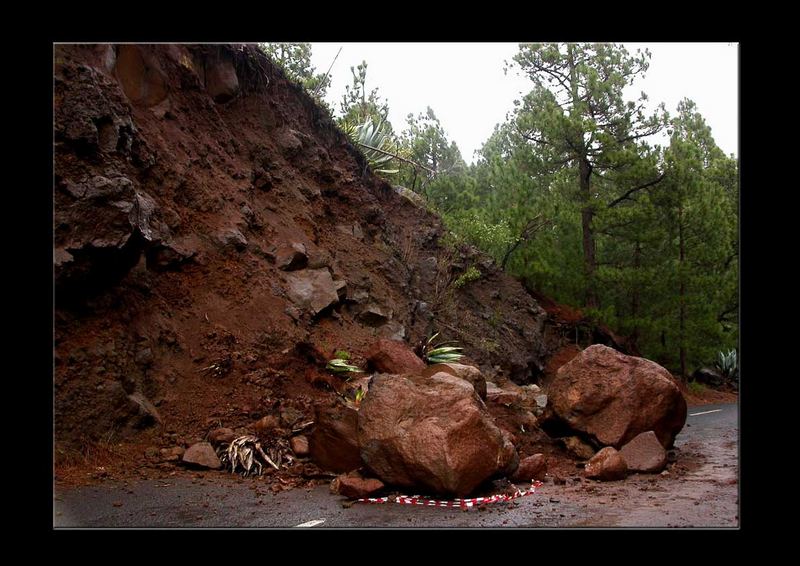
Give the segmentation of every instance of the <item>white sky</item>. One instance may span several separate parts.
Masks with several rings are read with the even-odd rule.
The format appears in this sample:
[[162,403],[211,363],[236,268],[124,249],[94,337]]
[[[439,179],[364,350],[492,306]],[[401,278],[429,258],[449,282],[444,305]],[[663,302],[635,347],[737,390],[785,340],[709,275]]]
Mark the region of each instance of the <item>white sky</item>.
[[[504,121],[506,113],[513,109],[513,100],[530,90],[531,82],[510,69],[507,76],[503,72],[504,62],[518,52],[518,43],[312,43],[312,63],[320,73],[326,72],[341,46],[342,50],[331,71],[332,82],[326,97],[337,113],[346,86],[352,83],[350,67],[367,60],[367,92],[376,87],[381,98],[388,100],[390,121],[398,133],[405,128],[406,115],[424,112],[427,106],[431,106],[450,139],[456,142],[467,162],[474,162],[473,152],[481,147],[497,124]],[[647,93],[652,107],[663,101],[670,114],[675,114],[677,104],[684,96],[692,99],[710,127],[716,142],[726,154],[738,154],[738,43],[625,43],[626,48],[633,53],[638,48],[648,47],[653,55],[645,78],[634,84],[629,95],[632,100],[642,90]],[[666,137],[653,142],[666,145]]]

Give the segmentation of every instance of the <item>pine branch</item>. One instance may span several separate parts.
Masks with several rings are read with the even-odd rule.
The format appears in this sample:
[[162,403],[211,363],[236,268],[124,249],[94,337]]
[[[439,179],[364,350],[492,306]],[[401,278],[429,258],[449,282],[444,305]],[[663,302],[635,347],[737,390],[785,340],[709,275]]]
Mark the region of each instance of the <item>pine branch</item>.
[[615,206],[625,200],[630,200],[631,195],[639,191],[650,187],[658,183],[665,178],[666,174],[662,173],[659,177],[651,181],[633,188],[629,190],[621,196],[608,204],[608,208],[611,208]]
[[408,159],[394,153],[390,152],[356,141],[358,145],[377,152],[390,156],[394,158],[412,165],[426,170],[435,175],[438,172],[425,166]]

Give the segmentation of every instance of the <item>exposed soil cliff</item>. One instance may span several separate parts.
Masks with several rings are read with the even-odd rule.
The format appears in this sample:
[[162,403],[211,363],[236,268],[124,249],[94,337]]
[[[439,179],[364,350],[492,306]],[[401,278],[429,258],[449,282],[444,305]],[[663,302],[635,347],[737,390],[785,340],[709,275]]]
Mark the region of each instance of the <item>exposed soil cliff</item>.
[[[357,363],[377,337],[401,338],[414,347],[435,331],[462,344],[469,359],[495,381],[536,382],[544,370],[549,352],[570,338],[544,339],[548,315],[524,288],[473,248],[454,249],[439,242],[444,232],[440,219],[369,173],[361,155],[316,104],[252,46],[128,45],[62,45],[55,49],[55,106],[54,265],[56,285],[55,338],[55,427],[57,452],[100,440],[131,438],[135,430],[158,430],[172,441],[203,437],[211,427],[244,426],[268,414],[283,415],[286,427],[312,416],[311,401],[331,393],[323,362],[338,349],[349,351]],[[472,265],[478,268],[482,277],[459,287],[453,282]]]

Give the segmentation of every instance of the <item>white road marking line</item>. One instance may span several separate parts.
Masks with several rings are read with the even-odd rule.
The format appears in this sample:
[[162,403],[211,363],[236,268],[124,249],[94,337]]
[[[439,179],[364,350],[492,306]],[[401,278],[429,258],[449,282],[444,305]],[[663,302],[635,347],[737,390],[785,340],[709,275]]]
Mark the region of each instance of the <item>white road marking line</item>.
[[316,526],[325,522],[325,519],[317,519],[319,520],[314,520],[303,523],[295,526],[294,528],[307,528]]
[[722,411],[722,409],[715,409],[717,410],[713,410],[696,413],[692,414],[689,414],[689,416],[696,416],[701,415],[718,412]]

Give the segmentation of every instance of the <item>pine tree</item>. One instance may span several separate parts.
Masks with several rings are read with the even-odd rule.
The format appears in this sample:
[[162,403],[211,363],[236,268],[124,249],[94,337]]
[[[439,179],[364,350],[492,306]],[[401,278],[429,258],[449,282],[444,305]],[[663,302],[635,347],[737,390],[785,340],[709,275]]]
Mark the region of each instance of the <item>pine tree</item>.
[[649,117],[644,115],[644,104],[647,98],[644,92],[637,102],[624,102],[623,88],[645,72],[648,66],[649,51],[630,56],[624,47],[611,44],[553,44],[522,45],[514,60],[534,83],[534,88],[524,99],[517,111],[515,125],[520,135],[530,143],[541,147],[547,163],[552,167],[571,165],[575,170],[578,190],[573,197],[580,203],[582,247],[585,283],[585,305],[590,308],[599,308],[596,274],[598,264],[596,235],[594,221],[600,209],[617,205],[661,180],[660,175],[635,185],[628,184],[632,169],[640,168],[641,152],[638,141],[662,130],[664,123],[663,109]]

